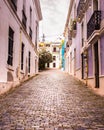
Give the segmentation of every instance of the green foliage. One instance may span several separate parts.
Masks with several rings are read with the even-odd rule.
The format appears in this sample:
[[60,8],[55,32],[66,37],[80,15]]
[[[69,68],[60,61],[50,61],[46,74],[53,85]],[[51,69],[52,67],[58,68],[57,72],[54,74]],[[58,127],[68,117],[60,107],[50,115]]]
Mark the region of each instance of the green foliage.
[[39,54],[39,69],[41,70],[45,69],[45,64],[47,63],[51,63],[53,60],[52,54],[48,51],[47,51],[44,49],[40,51]]

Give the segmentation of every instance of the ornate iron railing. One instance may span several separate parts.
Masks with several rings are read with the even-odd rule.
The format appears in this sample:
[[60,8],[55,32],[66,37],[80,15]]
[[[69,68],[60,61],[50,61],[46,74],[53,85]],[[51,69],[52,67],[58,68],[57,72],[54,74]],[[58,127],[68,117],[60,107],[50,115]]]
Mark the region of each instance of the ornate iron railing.
[[94,11],[94,12],[89,21],[87,24],[87,37],[88,39],[95,30],[99,30],[100,29],[101,19],[101,11]]
[[68,45],[71,45],[72,43],[72,31],[71,33],[70,29],[68,29]]
[[72,37],[75,37],[77,28],[77,22],[74,20],[73,19],[71,27],[71,31]]
[[77,8],[77,16],[79,17],[82,12],[84,8],[84,4],[85,0],[80,0]]

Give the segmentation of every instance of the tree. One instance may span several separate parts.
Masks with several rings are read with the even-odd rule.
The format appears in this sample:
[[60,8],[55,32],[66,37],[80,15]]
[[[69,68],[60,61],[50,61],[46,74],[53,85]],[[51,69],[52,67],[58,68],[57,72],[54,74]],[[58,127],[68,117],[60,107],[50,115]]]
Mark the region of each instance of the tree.
[[44,49],[42,49],[39,53],[39,69],[41,70],[45,69],[45,64],[47,63],[51,63],[53,60],[52,54],[48,51],[47,51]]

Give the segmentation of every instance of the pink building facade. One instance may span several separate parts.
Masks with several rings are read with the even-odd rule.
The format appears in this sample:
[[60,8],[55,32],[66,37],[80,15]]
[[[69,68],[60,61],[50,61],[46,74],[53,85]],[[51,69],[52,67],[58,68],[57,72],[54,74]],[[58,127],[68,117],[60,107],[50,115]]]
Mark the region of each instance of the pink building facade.
[[85,83],[93,89],[98,93],[100,94],[104,94],[104,48],[104,1],[102,0],[71,0],[70,3],[67,19],[65,27],[65,32],[64,32],[66,39],[68,39],[66,48],[66,71],[77,78]]
[[41,10],[39,0],[0,0],[0,94],[1,94],[7,91],[12,87],[14,87],[18,85],[22,82],[30,77],[31,77],[38,73],[38,38],[39,22],[42,18]]

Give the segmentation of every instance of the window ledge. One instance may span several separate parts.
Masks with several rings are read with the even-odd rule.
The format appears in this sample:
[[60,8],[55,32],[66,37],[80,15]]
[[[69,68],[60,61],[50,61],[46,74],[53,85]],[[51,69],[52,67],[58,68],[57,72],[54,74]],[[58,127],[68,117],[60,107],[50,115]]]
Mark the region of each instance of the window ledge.
[[95,77],[93,76],[88,76],[88,79],[93,79]]
[[10,69],[8,70],[14,71],[14,67],[10,65],[7,64],[7,69]]
[[101,75],[98,77],[103,78],[104,78],[104,75]]
[[22,74],[24,74],[24,71],[22,70],[19,72]]

